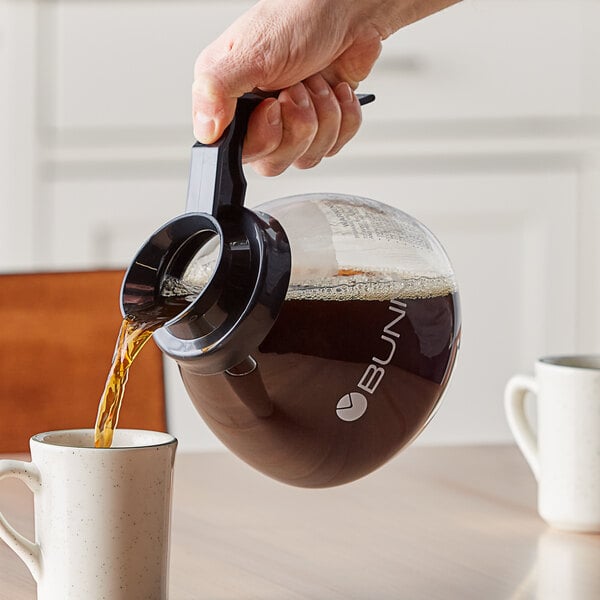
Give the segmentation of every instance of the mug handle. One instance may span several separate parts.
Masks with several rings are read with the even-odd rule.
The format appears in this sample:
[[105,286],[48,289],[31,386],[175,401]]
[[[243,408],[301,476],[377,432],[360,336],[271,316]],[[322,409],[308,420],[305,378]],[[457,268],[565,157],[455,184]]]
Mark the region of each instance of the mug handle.
[[537,436],[528,419],[525,412],[525,397],[528,392],[537,397],[539,389],[537,382],[532,376],[516,375],[511,378],[505,387],[504,404],[508,423],[518,445],[529,465],[536,479],[540,479],[540,469]]
[[[0,538],[21,558],[28,568],[36,582],[39,582],[41,559],[40,546],[21,535],[10,525],[0,511]],[[0,480],[5,478],[12,477],[22,480],[29,488],[34,493],[40,489],[41,485],[41,479],[39,471],[33,463],[15,460],[6,460],[0,460]]]

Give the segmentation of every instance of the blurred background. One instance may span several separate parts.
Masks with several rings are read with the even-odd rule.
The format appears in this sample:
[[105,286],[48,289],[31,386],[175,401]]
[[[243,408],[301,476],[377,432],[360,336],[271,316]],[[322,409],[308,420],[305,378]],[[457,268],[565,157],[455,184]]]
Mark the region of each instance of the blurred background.
[[[384,43],[383,55],[360,91],[375,92],[378,101],[364,109],[363,129],[344,152],[309,171],[292,170],[268,180],[247,172],[249,205],[300,192],[333,191],[367,196],[395,205],[424,222],[444,244],[457,272],[463,307],[463,343],[455,373],[441,408],[418,444],[495,443],[511,440],[502,407],[503,385],[513,373],[531,371],[535,358],[545,354],[600,351],[600,0],[469,0],[402,30]],[[0,0],[0,272],[127,267],[137,248],[155,228],[184,210],[189,154],[192,145],[190,91],[196,54],[252,3],[236,0]],[[180,439],[182,449],[214,449],[220,446],[196,414],[180,385],[174,364],[165,363],[168,389],[167,412],[170,430]]]

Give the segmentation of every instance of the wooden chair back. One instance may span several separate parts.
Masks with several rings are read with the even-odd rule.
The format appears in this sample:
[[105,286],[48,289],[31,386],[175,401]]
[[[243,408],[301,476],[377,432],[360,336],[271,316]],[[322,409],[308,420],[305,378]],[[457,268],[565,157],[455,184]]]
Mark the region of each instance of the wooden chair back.
[[[38,432],[62,429],[94,427],[99,401],[108,373],[121,320],[118,300],[123,271],[95,271],[87,272],[0,274],[0,452],[27,452],[29,437]],[[131,369],[118,426],[141,429],[166,430],[166,424],[162,354],[151,340],[142,350]]]

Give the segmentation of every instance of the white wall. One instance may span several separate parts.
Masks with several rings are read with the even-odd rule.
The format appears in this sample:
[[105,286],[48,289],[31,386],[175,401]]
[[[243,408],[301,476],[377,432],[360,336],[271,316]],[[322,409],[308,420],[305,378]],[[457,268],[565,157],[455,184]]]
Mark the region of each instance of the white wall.
[[[574,0],[480,0],[459,5],[403,30],[386,42],[379,64],[362,87],[379,95],[376,103],[365,108],[363,130],[343,154],[308,172],[292,171],[269,181],[249,174],[249,205],[301,191],[336,191],[362,194],[396,205],[425,222],[439,237],[454,263],[462,295],[464,335],[459,361],[444,404],[419,443],[497,442],[510,439],[502,410],[502,387],[512,372],[529,371],[536,356],[553,352],[600,351],[600,249],[596,233],[600,228],[600,3]],[[148,233],[183,209],[191,135],[189,100],[192,65],[197,52],[250,2],[193,0],[151,1],[0,0],[0,253],[0,270],[125,266]],[[184,448],[214,448],[217,444],[193,410],[173,370],[169,367],[169,423]]]

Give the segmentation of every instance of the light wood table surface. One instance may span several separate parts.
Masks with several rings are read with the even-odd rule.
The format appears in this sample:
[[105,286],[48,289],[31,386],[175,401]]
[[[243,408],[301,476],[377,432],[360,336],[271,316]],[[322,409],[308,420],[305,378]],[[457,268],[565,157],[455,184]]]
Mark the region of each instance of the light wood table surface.
[[[354,484],[327,490],[296,489],[271,481],[228,454],[179,454],[176,466],[171,568],[170,600],[523,600],[597,600],[600,596],[600,535],[565,534],[550,529],[538,518],[535,508],[535,482],[519,452],[512,446],[432,448],[410,447],[376,473]],[[26,567],[0,542],[0,600],[34,600],[35,587]],[[5,479],[0,485],[0,508],[22,532],[32,536],[32,496],[22,483]]]

